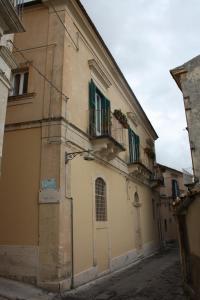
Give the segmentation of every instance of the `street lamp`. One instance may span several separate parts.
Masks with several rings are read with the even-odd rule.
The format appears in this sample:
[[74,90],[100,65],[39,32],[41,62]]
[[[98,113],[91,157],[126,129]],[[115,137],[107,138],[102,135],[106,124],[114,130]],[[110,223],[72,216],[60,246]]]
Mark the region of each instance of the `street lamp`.
[[78,155],[85,154],[84,156],[84,160],[91,161],[95,160],[94,159],[94,157],[91,152],[93,150],[86,150],[84,151],[80,151],[69,153],[65,152],[65,164],[67,164],[67,163]]

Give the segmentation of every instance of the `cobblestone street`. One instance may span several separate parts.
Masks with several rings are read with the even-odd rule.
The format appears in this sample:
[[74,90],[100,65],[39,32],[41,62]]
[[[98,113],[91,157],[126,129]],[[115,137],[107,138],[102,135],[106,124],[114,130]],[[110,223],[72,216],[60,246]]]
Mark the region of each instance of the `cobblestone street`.
[[81,299],[88,300],[106,300],[110,299],[115,300],[144,300],[148,299],[157,300],[184,300],[186,299],[183,292],[178,253],[177,249],[170,249],[161,254],[158,254],[135,265],[121,272],[116,273],[112,276],[108,276],[99,280],[95,283],[88,286],[79,288],[78,290],[64,296],[63,299],[68,300],[77,300]]

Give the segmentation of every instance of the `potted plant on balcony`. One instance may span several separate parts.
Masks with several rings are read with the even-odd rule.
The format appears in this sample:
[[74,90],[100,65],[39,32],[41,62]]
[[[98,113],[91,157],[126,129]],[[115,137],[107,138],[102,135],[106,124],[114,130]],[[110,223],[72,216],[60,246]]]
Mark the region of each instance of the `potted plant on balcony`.
[[128,129],[129,127],[128,121],[126,115],[123,113],[122,113],[121,109],[115,109],[113,113],[113,114],[117,120],[121,123],[124,128]]
[[153,160],[155,160],[155,154],[154,149],[150,148],[151,147],[147,147],[143,149],[145,150],[144,151],[148,156],[150,158]]

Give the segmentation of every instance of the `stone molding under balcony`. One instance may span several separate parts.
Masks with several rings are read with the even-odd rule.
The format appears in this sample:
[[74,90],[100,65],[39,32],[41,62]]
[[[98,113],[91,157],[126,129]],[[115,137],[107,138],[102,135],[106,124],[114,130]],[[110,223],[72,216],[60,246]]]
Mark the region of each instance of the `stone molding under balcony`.
[[158,188],[163,185],[164,179],[164,177],[160,174],[152,174],[151,178],[150,179],[150,184],[151,188]]
[[16,7],[14,6],[12,1],[8,0],[1,0],[0,3],[0,27],[2,30],[3,34],[7,34],[20,32],[24,32],[25,30],[17,13]]
[[115,158],[120,152],[125,151],[125,150],[124,146],[117,142],[112,136],[108,135],[105,135],[101,136],[93,137],[91,141],[93,148],[94,154],[96,154],[109,161]]
[[3,71],[0,69],[0,82],[2,82],[9,90],[10,86],[10,82]]
[[0,46],[0,56],[9,67],[10,69],[14,69],[17,68],[17,64],[11,51],[5,46]]
[[144,181],[149,181],[152,174],[152,173],[142,162],[138,161],[136,162],[131,163],[128,165],[128,169],[130,176],[136,177],[141,180]]

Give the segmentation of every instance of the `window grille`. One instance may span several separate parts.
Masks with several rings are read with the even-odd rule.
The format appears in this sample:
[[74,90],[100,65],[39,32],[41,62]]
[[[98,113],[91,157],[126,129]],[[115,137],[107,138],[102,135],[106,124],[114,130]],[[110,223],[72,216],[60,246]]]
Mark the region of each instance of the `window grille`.
[[106,185],[103,179],[101,178],[97,178],[95,184],[95,194],[96,212],[96,221],[107,221],[107,209],[106,192]]

